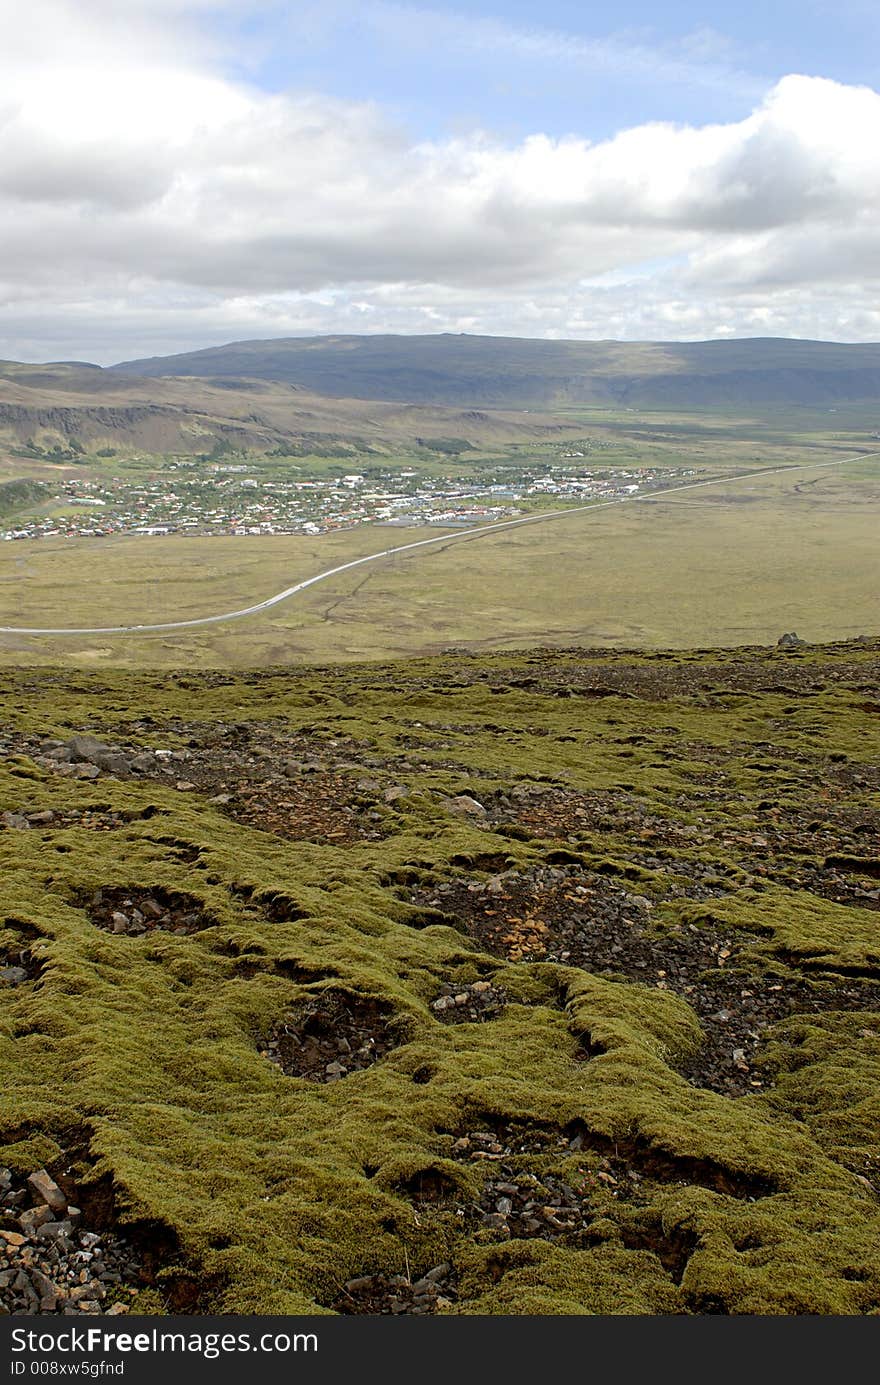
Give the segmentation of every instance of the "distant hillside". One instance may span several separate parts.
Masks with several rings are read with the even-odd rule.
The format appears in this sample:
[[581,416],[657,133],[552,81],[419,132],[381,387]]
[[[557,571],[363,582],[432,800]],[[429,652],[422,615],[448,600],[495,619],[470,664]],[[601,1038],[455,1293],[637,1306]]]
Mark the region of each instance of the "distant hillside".
[[546,414],[452,409],[426,404],[403,404],[321,396],[286,382],[252,379],[146,378],[77,363],[34,365],[0,361],[0,445],[21,456],[92,454],[106,447],[137,448],[152,452],[206,453],[217,447],[260,451],[289,449],[292,454],[338,450],[339,455],[416,446],[421,438],[446,450],[458,440],[477,447],[506,442],[525,442],[578,434],[576,424]]
[[248,377],[294,384],[323,395],[374,400],[396,400],[422,404],[511,408],[534,407],[550,408],[583,404],[643,407],[757,407],[770,404],[813,405],[880,400],[880,344],[856,345],[770,338],[688,343],[636,343],[546,340],[441,334],[425,336],[334,336],[237,342],[223,347],[120,363],[111,370],[142,376]]

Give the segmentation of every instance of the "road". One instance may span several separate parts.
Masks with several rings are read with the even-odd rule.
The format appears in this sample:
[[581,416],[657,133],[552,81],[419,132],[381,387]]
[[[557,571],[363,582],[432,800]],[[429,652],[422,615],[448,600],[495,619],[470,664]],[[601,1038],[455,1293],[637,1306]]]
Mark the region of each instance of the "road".
[[449,545],[523,526],[631,504],[642,503],[689,491],[716,486],[729,486],[745,480],[755,481],[764,477],[838,467],[879,455],[880,452],[864,452],[839,460],[783,466],[684,484],[659,491],[538,514],[469,529],[459,534],[442,534],[390,548],[352,560],[321,572],[257,603],[237,610],[184,620],[149,624],[85,627],[0,627],[0,634],[40,636],[71,636],[122,635],[183,630],[255,616],[297,595],[313,585],[360,566],[434,545]]

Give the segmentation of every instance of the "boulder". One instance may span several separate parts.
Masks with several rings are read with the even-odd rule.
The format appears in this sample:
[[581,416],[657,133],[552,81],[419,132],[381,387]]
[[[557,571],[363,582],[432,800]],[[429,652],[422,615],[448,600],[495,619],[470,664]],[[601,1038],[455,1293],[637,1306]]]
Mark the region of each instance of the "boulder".
[[17,966],[11,966],[0,968],[0,987],[5,986],[17,986],[25,982],[29,979],[28,973],[24,968]]
[[130,772],[131,760],[127,755],[89,735],[73,735],[65,745],[73,762],[89,764],[113,774],[124,774]]
[[443,799],[443,806],[452,812],[468,816],[481,817],[486,816],[487,811],[485,807],[471,796],[464,794]]
[[53,1212],[65,1212],[67,1208],[67,1200],[62,1190],[45,1169],[40,1169],[31,1174],[27,1180],[28,1186],[38,1201],[51,1208]]

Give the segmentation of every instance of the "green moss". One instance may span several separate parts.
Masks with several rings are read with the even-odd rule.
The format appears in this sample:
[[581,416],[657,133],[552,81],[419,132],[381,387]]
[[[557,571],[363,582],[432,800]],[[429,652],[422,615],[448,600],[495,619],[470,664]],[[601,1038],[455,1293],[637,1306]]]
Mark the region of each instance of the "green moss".
[[854,909],[798,891],[785,890],[770,886],[760,896],[746,890],[741,896],[713,904],[709,907],[693,906],[681,909],[681,916],[692,922],[719,922],[759,933],[762,939],[747,949],[747,955],[781,960],[803,968],[808,973],[835,973],[880,977],[880,936],[874,912],[864,909]]
[[[36,979],[0,992],[1,1160],[20,1170],[72,1161],[87,1184],[111,1179],[120,1218],[165,1239],[163,1276],[135,1305],[156,1313],[185,1276],[195,1277],[202,1311],[296,1313],[327,1310],[348,1278],[369,1272],[416,1273],[449,1258],[459,1279],[453,1313],[858,1313],[871,1311],[880,1293],[875,1179],[880,1158],[880,1021],[864,1013],[800,1016],[777,1026],[761,1053],[767,1093],[733,1100],[689,1084],[677,1070],[702,1044],[701,1024],[684,997],[553,963],[510,964],[450,926],[417,927],[402,883],[491,875],[495,857],[528,871],[554,849],[655,897],[659,925],[725,925],[761,974],[873,976],[878,968],[877,914],[774,883],[746,884],[754,865],[740,839],[762,822],[771,764],[773,804],[807,814],[815,792],[816,757],[867,755],[856,694],[845,687],[806,694],[700,689],[739,667],[733,654],[690,655],[691,690],[664,695],[661,688],[595,700],[511,685],[527,677],[575,684],[597,667],[586,655],[544,653],[260,675],[50,674],[39,681],[10,669],[0,675],[10,728],[59,737],[85,727],[120,741],[169,746],[187,738],[187,723],[238,720],[309,732],[317,744],[346,735],[363,756],[400,756],[402,736],[430,741],[391,776],[415,790],[387,815],[388,837],[343,848],[283,838],[234,822],[200,797],[150,782],[82,781],[56,776],[22,753],[0,765],[0,810],[97,809],[128,815],[111,831],[55,826],[0,832],[0,949],[27,948],[42,970]],[[632,1205],[599,1188],[587,1241],[495,1240],[454,1213],[479,1202],[486,1167],[451,1157],[453,1136],[494,1120],[584,1135],[583,1146],[522,1158],[571,1178],[619,1159],[637,1171],[639,1195]],[[666,872],[632,859],[649,850],[638,836],[592,823],[554,842],[461,820],[441,803],[450,792],[505,793],[524,781],[572,792],[625,789],[661,822],[694,829],[688,844],[664,847]],[[286,1076],[259,1051],[272,1027],[304,1001],[336,988],[387,1006],[397,1044],[381,1062],[329,1085]],[[86,906],[98,887],[181,890],[200,903],[209,925],[192,935],[114,936],[94,926]],[[442,1025],[430,1006],[442,983],[490,979],[507,992],[508,1006],[490,1023]],[[700,902],[680,893],[701,861],[729,869],[729,894]],[[777,761],[767,730],[795,702],[783,743],[808,758]],[[816,653],[816,668],[860,667],[866,652]],[[623,656],[608,665],[625,677],[669,663]],[[430,1174],[444,1192],[436,1206],[413,1193]],[[268,905],[277,895],[296,904],[289,922],[276,922]],[[154,725],[136,736],[127,724],[149,715]],[[188,864],[174,843],[200,849]],[[450,686],[485,672],[480,686]]]

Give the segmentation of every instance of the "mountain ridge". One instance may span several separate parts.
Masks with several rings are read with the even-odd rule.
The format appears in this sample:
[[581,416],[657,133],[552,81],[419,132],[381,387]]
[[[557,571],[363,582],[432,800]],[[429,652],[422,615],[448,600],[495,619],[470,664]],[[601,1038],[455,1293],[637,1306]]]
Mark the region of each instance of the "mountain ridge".
[[782,404],[811,405],[872,401],[880,397],[880,344],[823,342],[789,338],[750,338],[697,342],[639,342],[554,340],[445,334],[420,335],[368,334],[245,340],[191,352],[121,362],[107,369],[112,373],[153,377],[252,378],[297,385],[326,396],[431,404],[489,407],[734,407]]

